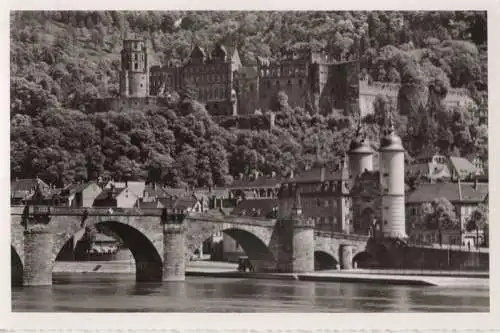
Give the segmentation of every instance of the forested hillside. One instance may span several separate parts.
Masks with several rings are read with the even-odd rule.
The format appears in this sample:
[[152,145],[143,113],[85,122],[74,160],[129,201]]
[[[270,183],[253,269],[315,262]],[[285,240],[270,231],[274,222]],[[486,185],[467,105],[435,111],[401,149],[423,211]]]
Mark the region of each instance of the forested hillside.
[[[411,156],[437,146],[443,151],[463,155],[478,154],[487,161],[487,129],[472,118],[470,110],[446,111],[441,102],[450,86],[467,88],[478,103],[487,103],[486,13],[460,12],[339,12],[51,12],[15,12],[11,17],[11,177],[40,177],[59,186],[71,181],[94,178],[107,173],[119,179],[145,178],[175,186],[206,186],[227,184],[233,177],[257,170],[269,175],[273,171],[281,174],[318,162],[334,159],[343,154],[351,134],[353,121],[308,114],[302,109],[291,110],[284,102],[280,104],[278,127],[272,131],[226,130],[214,123],[201,105],[185,97],[160,110],[133,110],[129,112],[89,113],[88,103],[92,98],[115,95],[117,91],[122,34],[126,31],[140,32],[147,38],[153,63],[181,62],[187,58],[193,44],[210,45],[217,42],[238,46],[244,64],[252,64],[256,56],[277,56],[282,47],[324,49],[334,54],[338,59],[359,58],[364,73],[374,80],[427,86],[431,96],[408,114],[402,115],[396,110],[398,129]],[[377,114],[366,119],[370,136],[376,138],[381,111],[390,106],[381,98],[376,101]]]

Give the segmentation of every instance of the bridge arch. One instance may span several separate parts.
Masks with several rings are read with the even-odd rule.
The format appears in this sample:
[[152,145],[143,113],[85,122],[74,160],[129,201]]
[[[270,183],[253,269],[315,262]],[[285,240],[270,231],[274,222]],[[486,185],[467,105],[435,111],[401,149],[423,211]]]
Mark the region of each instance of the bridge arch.
[[241,247],[257,271],[274,270],[277,266],[276,258],[269,245],[270,243],[272,231],[267,228],[258,226],[246,225],[234,223],[191,222],[187,224],[186,236],[187,244],[187,256],[191,257],[195,250],[199,248],[205,240],[217,233],[223,233],[234,239]]
[[22,260],[17,251],[13,245],[11,245],[11,284],[14,285],[22,285],[23,279],[23,264]]
[[370,253],[366,251],[362,251],[353,256],[352,262],[352,266],[354,267],[361,268],[368,268],[376,266],[376,260]]
[[328,253],[324,251],[318,250],[314,252],[314,263],[315,271],[331,269],[336,269],[337,265],[338,264],[339,264],[338,260],[334,256],[329,253]]
[[[163,248],[161,226],[155,226],[155,230],[148,231],[144,228],[149,224],[144,222],[139,223],[135,223],[135,219],[125,216],[91,216],[85,222],[84,227],[82,227],[81,220],[77,218],[66,222],[66,231],[57,237],[52,255],[51,261],[53,264],[63,248],[68,247],[67,243],[72,241],[74,237],[80,238],[84,233],[86,228],[95,230],[99,232],[104,229],[118,236],[122,241],[124,246],[130,250],[135,260],[136,272],[136,281],[161,281],[163,273],[163,262],[162,258]],[[53,222],[55,226],[60,228],[63,222],[61,218],[55,217]]]

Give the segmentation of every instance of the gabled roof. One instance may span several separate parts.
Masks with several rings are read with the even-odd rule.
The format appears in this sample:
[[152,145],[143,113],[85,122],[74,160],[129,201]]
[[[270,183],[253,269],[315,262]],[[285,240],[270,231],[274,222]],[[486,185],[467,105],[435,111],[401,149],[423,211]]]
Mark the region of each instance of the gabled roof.
[[484,201],[488,193],[488,183],[478,183],[475,189],[473,183],[436,183],[434,184],[421,184],[413,191],[407,194],[406,199],[406,203],[417,204],[428,202],[438,198],[443,197],[454,203],[479,203]]
[[23,179],[15,180],[11,181],[11,190],[12,192],[17,191],[34,191],[38,184],[42,189],[49,188],[49,186],[44,182],[38,178],[34,178],[36,179]]
[[451,176],[448,166],[446,164],[426,163],[416,163],[418,164],[413,164],[406,167],[408,173],[416,175],[420,174],[430,179],[449,179]]
[[97,183],[93,182],[87,182],[85,183],[81,183],[71,184],[62,189],[61,194],[62,195],[70,195],[81,192],[86,189],[86,188],[92,184],[96,184],[97,186]]
[[473,164],[468,160],[466,158],[460,157],[455,157],[453,156],[449,158],[449,161],[452,169],[456,171],[460,176],[460,177],[464,177],[475,174],[477,170]]
[[97,201],[109,199],[114,199],[124,191],[125,191],[125,188],[119,188],[113,187],[115,188],[107,188],[102,191],[96,198],[95,201]]

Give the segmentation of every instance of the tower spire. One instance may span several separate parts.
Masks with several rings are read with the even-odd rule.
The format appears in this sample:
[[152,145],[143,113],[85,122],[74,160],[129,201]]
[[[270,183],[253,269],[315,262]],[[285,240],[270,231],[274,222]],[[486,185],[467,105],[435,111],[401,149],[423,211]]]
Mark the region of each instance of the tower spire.
[[297,186],[295,192],[295,197],[292,209],[292,215],[297,216],[303,215],[302,214],[302,208],[301,201],[300,190]]
[[385,126],[386,124],[385,133],[386,135],[390,135],[394,133],[395,132],[394,127],[393,119],[393,115],[390,109],[387,109],[385,113]]

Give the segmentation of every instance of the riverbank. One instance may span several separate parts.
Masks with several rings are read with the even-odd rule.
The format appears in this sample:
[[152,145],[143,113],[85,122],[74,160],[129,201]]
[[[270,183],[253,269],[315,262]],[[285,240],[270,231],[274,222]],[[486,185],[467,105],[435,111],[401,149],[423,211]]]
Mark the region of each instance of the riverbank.
[[[205,261],[192,261],[186,269],[186,276],[259,279],[292,280],[326,282],[339,282],[405,285],[438,286],[472,286],[489,287],[489,281],[488,274],[484,272],[436,272],[430,271],[388,270],[384,271],[380,270],[358,269],[340,271],[336,270],[321,271],[308,273],[254,273],[237,271],[237,264]],[[126,273],[131,274],[135,273],[135,265],[133,261],[113,261],[109,262],[56,262],[53,273]]]

